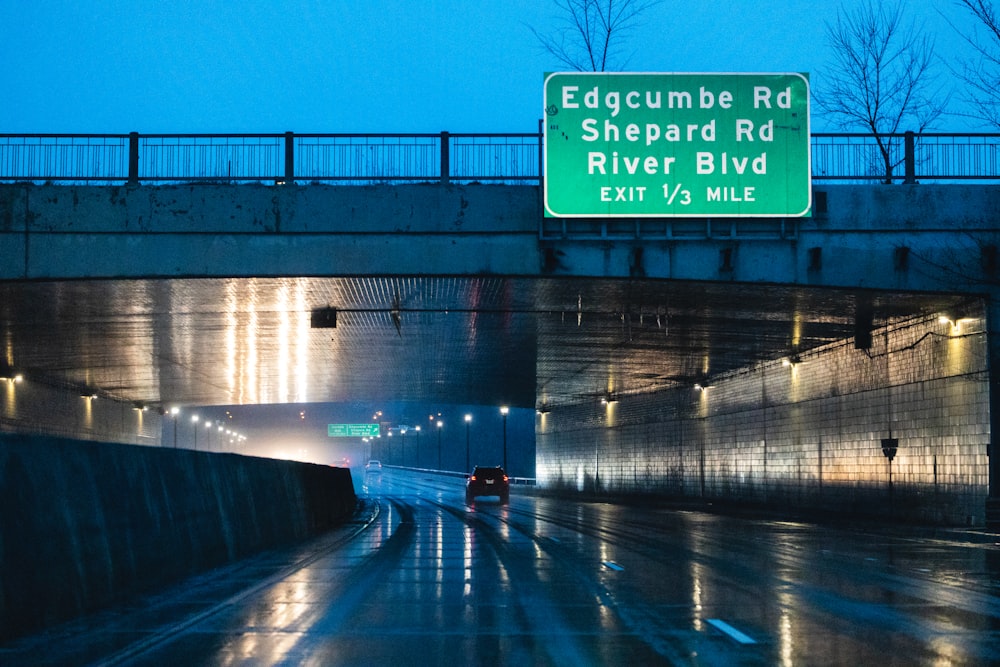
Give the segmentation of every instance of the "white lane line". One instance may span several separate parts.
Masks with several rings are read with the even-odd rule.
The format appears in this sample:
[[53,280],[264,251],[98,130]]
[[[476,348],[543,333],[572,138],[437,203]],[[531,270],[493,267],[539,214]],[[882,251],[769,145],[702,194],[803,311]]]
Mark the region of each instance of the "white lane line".
[[606,567],[613,570],[618,571],[623,571],[624,569],[623,567],[612,561],[603,561],[602,564]]
[[737,642],[741,644],[756,644],[756,641],[727,623],[719,619],[706,619],[707,622],[730,637]]

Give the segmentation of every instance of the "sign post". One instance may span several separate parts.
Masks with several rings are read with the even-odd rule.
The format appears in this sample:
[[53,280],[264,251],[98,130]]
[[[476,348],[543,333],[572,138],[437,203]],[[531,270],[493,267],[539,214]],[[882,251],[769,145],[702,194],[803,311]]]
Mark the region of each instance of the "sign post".
[[809,82],[806,74],[583,73],[552,73],[545,78],[544,195],[545,215],[557,217],[799,217],[811,215],[811,150],[809,132]]

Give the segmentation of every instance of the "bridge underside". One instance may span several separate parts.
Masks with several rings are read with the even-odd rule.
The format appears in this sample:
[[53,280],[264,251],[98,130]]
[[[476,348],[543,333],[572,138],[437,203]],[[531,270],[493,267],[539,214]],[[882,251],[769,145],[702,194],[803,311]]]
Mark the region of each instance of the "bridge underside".
[[[864,292],[776,285],[616,279],[439,277],[339,277],[117,280],[0,283],[0,373],[21,372],[37,381],[151,406],[407,400],[541,407],[574,404],[612,394],[628,395],[711,382],[713,377],[760,362],[784,358],[855,336],[858,329],[933,313],[959,311],[969,303],[967,297],[939,294]],[[311,327],[311,312],[328,306],[337,308],[336,328]]]

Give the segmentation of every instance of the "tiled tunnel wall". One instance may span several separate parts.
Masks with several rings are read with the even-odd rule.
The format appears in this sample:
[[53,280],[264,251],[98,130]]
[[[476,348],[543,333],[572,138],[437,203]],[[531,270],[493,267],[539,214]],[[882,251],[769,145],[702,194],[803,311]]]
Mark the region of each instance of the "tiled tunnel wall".
[[78,388],[49,383],[26,372],[18,382],[13,379],[0,379],[0,432],[56,436],[82,440],[144,445],[160,445],[162,417],[153,409],[139,410],[133,403],[105,397],[87,398],[87,392]]
[[[708,388],[681,387],[644,395],[622,395],[619,401],[604,406],[594,402],[559,408],[540,416],[536,429],[538,484],[544,488],[590,495],[635,495],[652,494],[849,513],[963,525],[983,525],[988,485],[989,416],[985,325],[982,313],[955,323],[941,321],[937,315],[914,321],[894,322],[873,332],[872,348],[859,351],[851,340],[802,355],[797,364],[775,361],[712,380]],[[891,464],[883,452],[881,441],[891,435],[899,444]]]

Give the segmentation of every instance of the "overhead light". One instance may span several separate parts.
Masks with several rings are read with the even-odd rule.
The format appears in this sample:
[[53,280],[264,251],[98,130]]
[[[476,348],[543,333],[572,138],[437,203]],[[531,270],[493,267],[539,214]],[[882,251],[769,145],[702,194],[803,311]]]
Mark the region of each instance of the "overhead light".
[[337,324],[337,308],[333,307],[317,308],[311,312],[311,328],[336,328]]

